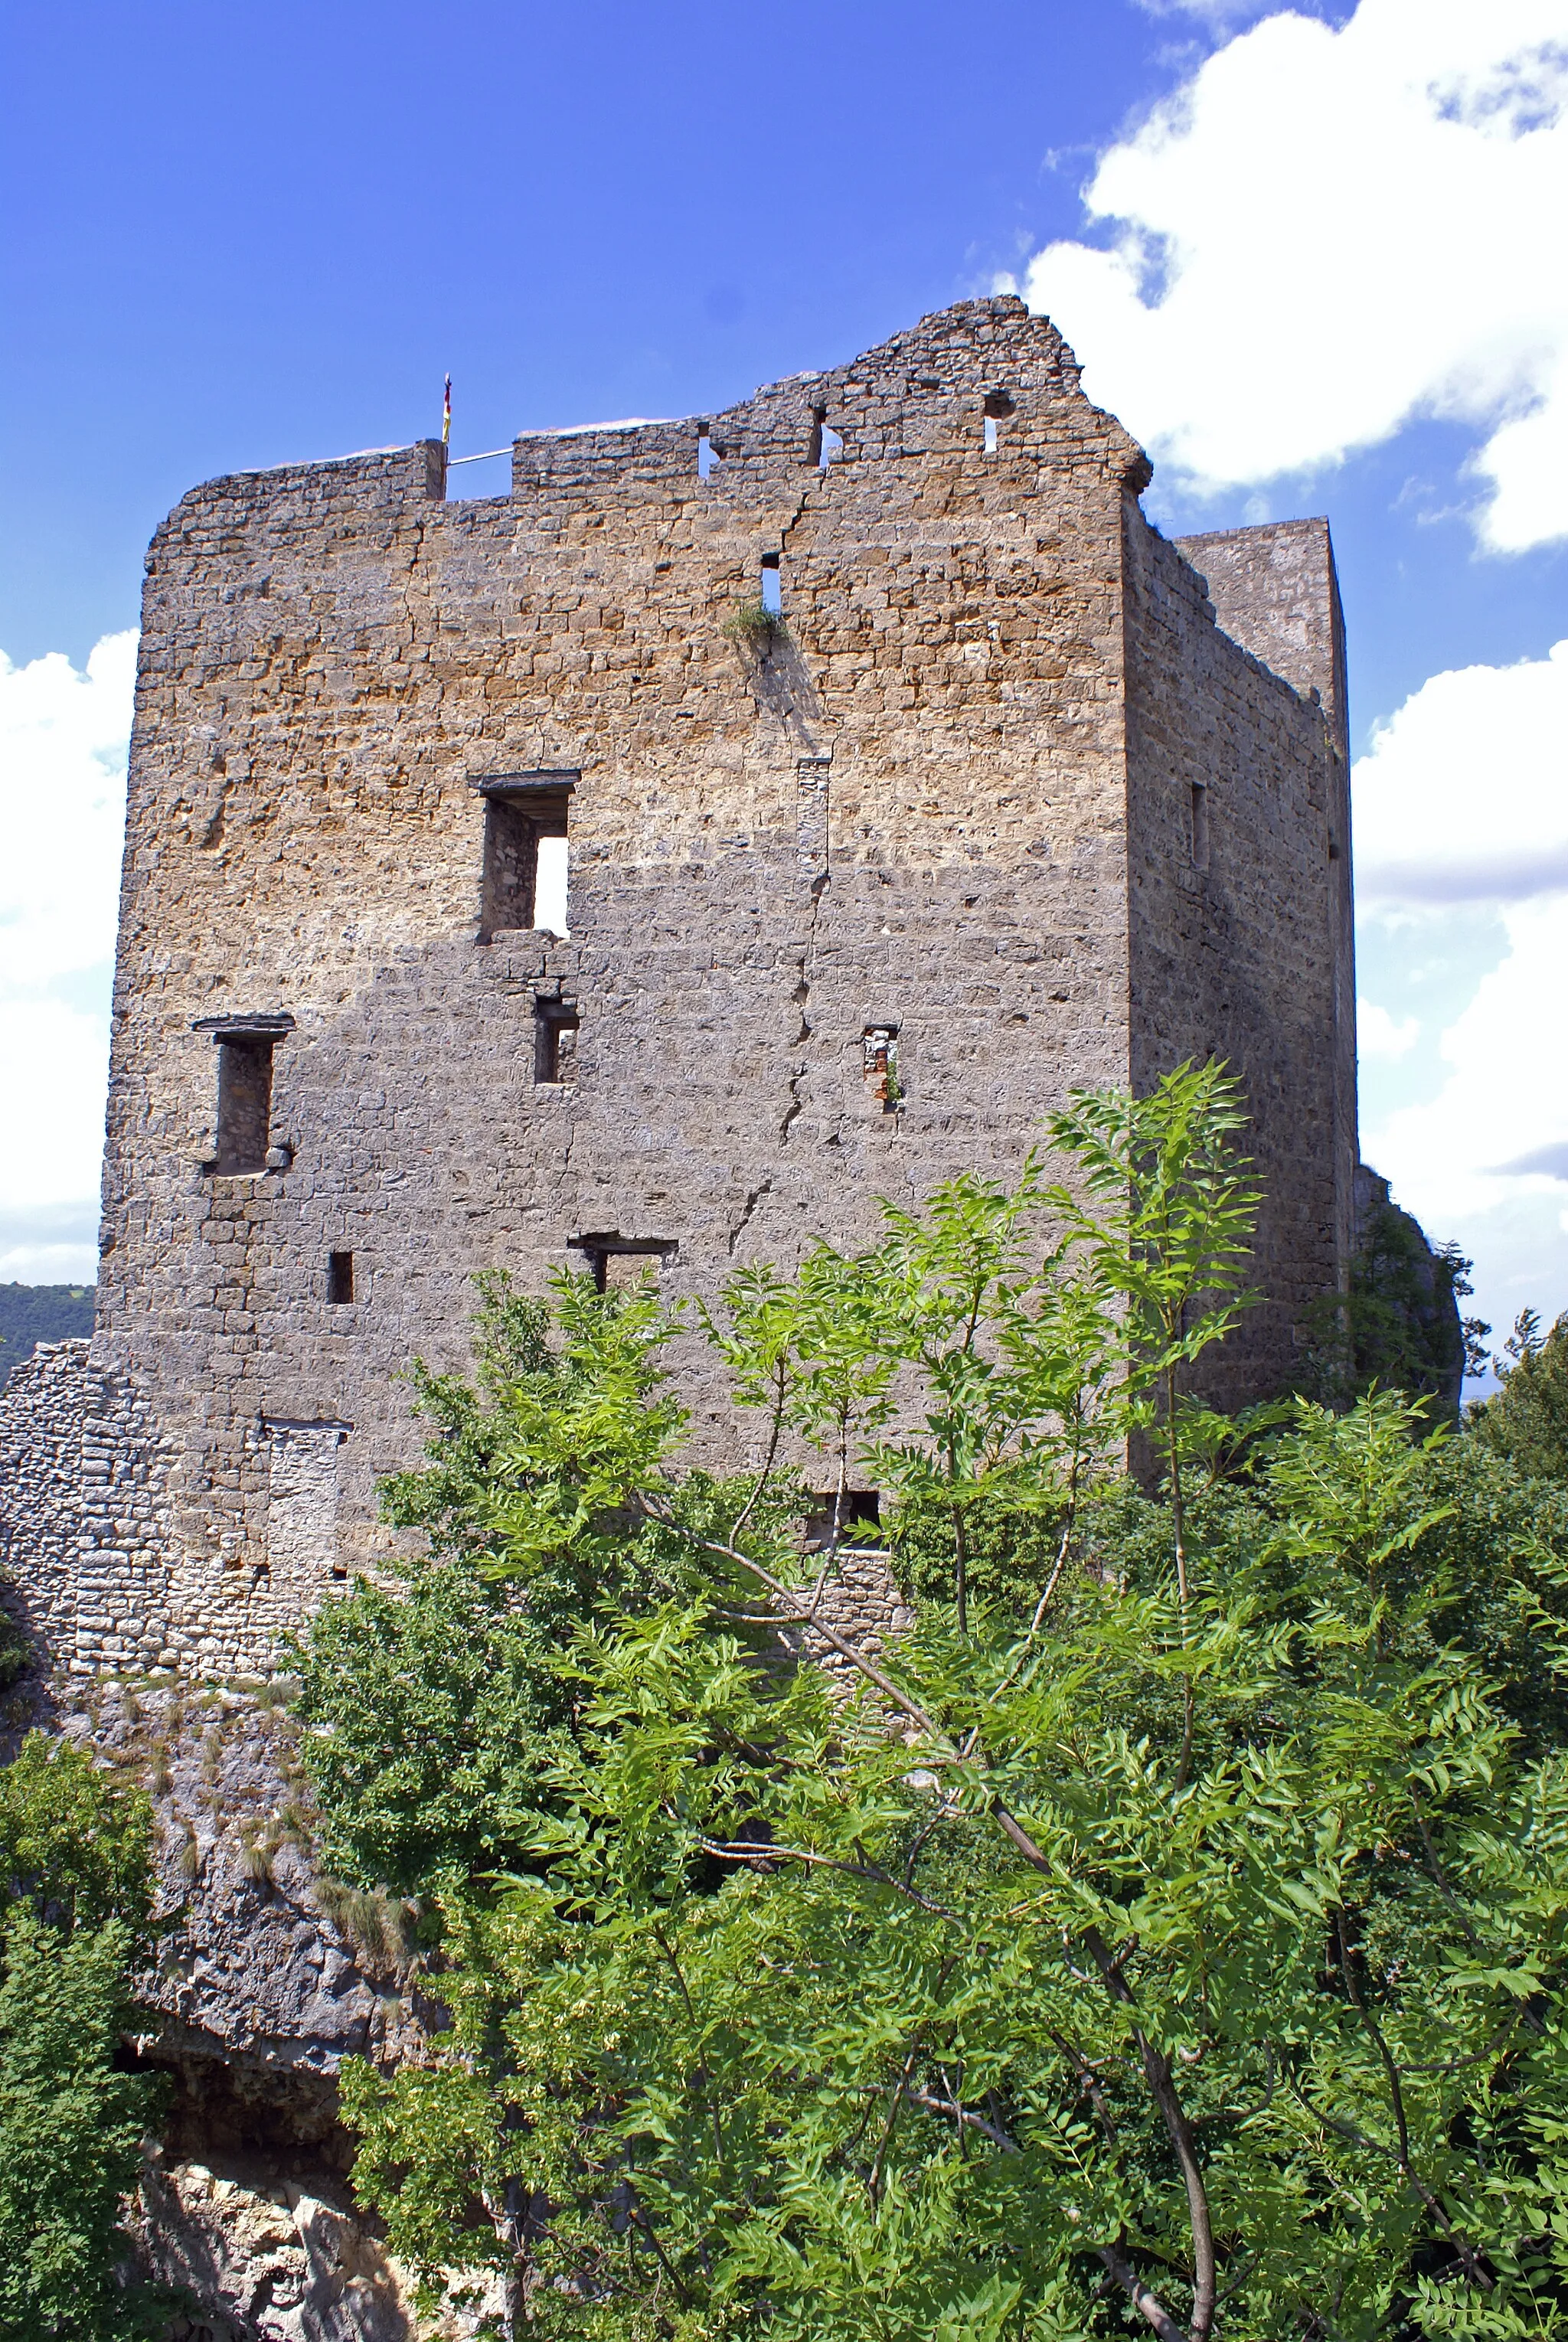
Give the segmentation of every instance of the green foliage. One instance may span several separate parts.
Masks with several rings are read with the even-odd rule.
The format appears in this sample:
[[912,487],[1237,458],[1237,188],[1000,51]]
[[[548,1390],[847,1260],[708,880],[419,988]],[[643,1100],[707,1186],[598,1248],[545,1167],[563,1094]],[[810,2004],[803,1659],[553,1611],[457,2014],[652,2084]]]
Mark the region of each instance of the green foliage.
[[[722,1489],[683,1469],[652,1308],[561,1284],[542,1362],[490,1392],[487,1459],[440,1531],[549,1612],[553,1725],[514,1753],[504,1875],[462,1841],[440,1888],[453,2035],[433,2065],[391,2077],[351,2067],[344,2103],[363,2140],[355,2184],[417,2267],[502,2272],[505,2330],[637,2342],[665,2336],[1085,2342],[1143,2321],[1170,2338],[1468,2336],[1501,2342],[1568,2337],[1568,2056],[1564,2053],[1568,1785],[1560,1687],[1568,1652],[1568,1538],[1503,1461],[1435,1434],[1394,1394],[1253,1422],[1249,1447],[1182,1397],[1182,1379],[1237,1314],[1253,1191],[1234,1147],[1235,1092],[1212,1066],[1182,1069],[1149,1101],[1079,1097],[1052,1131],[1075,1174],[1056,1186],[1033,1164],[1014,1194],[958,1180],[855,1260],[817,1251],[794,1278],[748,1271],[706,1332],[762,1428],[753,1483]],[[840,1546],[803,1554],[777,1456],[788,1434],[814,1445],[842,1490],[862,1466],[898,1496],[892,1536],[923,1592],[911,1634],[879,1652],[819,1607]],[[1143,1426],[1167,1459],[1160,1503],[1118,1477],[1120,1443]],[[835,1650],[842,1680],[782,1663],[784,1623]]]
[[79,1925],[95,1928],[113,1917],[140,1929],[145,1923],[152,1887],[151,1808],[144,1794],[111,1783],[81,1747],[29,1731],[14,1763],[0,1770],[0,1896],[69,1930]]
[[463,1876],[509,1862],[541,1791],[539,1763],[565,1706],[544,1631],[504,1588],[481,1576],[470,1562],[452,1556],[407,1566],[397,1592],[361,1583],[348,1597],[324,1606],[297,1660],[303,1688],[298,1712],[307,1724],[330,1723],[331,1732],[306,1739],[302,1752],[324,1813],[321,1859],[343,1879],[412,1894],[455,1867]]
[[[33,1656],[25,1638],[9,1615],[0,1612],[0,1693],[9,1689],[27,1669]],[[0,1582],[5,1575],[0,1572]]]
[[739,605],[724,622],[724,633],[745,653],[766,658],[776,644],[788,640],[788,626],[781,612],[770,610],[759,597]]
[[[432,1551],[401,1566],[397,1591],[360,1581],[347,1596],[324,1607],[294,1653],[302,1686],[297,1712],[310,1727],[301,1751],[324,1810],[323,1860],[347,1883],[404,1894],[518,1864],[550,1794],[550,1776],[577,1696],[559,1667],[560,1648],[598,1601],[645,1606],[698,1581],[689,1546],[658,1517],[627,1518],[631,1492],[657,1486],[662,1458],[684,1428],[682,1412],[664,1395],[657,1353],[667,1333],[650,1297],[637,1292],[598,1295],[587,1276],[555,1282],[557,1348],[547,1345],[548,1306],[516,1296],[503,1276],[481,1278],[474,1383],[414,1371],[418,1406],[433,1426],[425,1466],[386,1483],[384,1508],[395,1526],[424,1530]],[[722,1526],[744,1499],[725,1507],[723,1486],[691,1473],[665,1493],[682,1522]],[[771,1518],[790,1503],[784,1486],[763,1505]]]
[[1470,1409],[1470,1428],[1483,1445],[1512,1461],[1523,1473],[1568,1482],[1568,1311],[1560,1316],[1543,1338],[1536,1312],[1523,1311],[1504,1348],[1514,1363],[1503,1372],[1501,1388],[1493,1396]]
[[4,1982],[0,1986],[0,2342],[119,2342],[165,2330],[168,2304],[123,2282],[128,2245],[118,2225],[121,2200],[135,2187],[155,2100],[151,2083],[115,2068],[120,2034],[131,2017],[125,1981],[133,1937],[123,1922],[112,1919],[66,1935],[23,1912],[5,1930]]
[[94,1286],[35,1286],[0,1282],[0,1390],[16,1365],[30,1356],[37,1344],[92,1335],[95,1297]]
[[1456,1413],[1463,1375],[1484,1371],[1483,1340],[1491,1328],[1477,1319],[1462,1317],[1459,1303],[1473,1291],[1468,1276],[1473,1264],[1452,1244],[1431,1248],[1417,1221],[1383,1196],[1363,1217],[1351,1263],[1347,1295],[1323,1296],[1305,1312],[1313,1337],[1312,1372],[1319,1396],[1343,1406],[1374,1387],[1393,1387],[1433,1401],[1451,1417]]
[[113,1785],[81,1749],[33,1731],[0,1777],[0,1891],[5,1901],[0,2000],[0,2342],[122,2342],[165,2329],[169,2298],[129,2281],[129,2243],[118,2225],[122,2200],[136,2183],[143,2145],[158,2110],[157,2085],[116,2069],[121,2037],[133,2017],[128,1980],[131,1961],[145,1949],[151,1880],[151,1815],[145,1797]]

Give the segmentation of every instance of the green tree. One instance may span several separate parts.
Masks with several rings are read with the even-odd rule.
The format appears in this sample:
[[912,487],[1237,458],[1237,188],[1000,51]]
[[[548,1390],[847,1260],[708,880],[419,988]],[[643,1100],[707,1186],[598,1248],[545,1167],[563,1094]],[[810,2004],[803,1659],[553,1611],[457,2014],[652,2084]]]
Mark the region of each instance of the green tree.
[[1444,1418],[1457,1419],[1463,1377],[1486,1372],[1488,1324],[1462,1313],[1461,1303],[1472,1295],[1471,1263],[1453,1242],[1431,1246],[1417,1221],[1393,1203],[1383,1182],[1373,1178],[1371,1196],[1358,1218],[1346,1291],[1320,1297],[1304,1314],[1313,1337],[1309,1373],[1314,1395],[1341,1407],[1374,1387],[1397,1387],[1413,1398],[1426,1398]]
[[134,2017],[129,1980],[134,1961],[146,1951],[151,1877],[151,1815],[145,1797],[111,1784],[81,1749],[33,1731],[0,1777],[0,1889],[6,1908],[0,1945],[0,2342],[119,2342],[164,2330],[171,2303],[165,2293],[137,2285],[130,2274],[130,2243],[119,2224],[124,2200],[135,2188],[160,2098],[153,2080],[120,2069],[120,2043]]
[[[1217,1476],[1213,1425],[1183,1385],[1239,1306],[1251,1183],[1233,1155],[1236,1095],[1214,1068],[1179,1070],[1149,1100],[1078,1099],[1052,1134],[1077,1174],[1054,1188],[1033,1166],[1017,1195],[958,1181],[858,1261],[815,1255],[800,1277],[738,1280],[716,1340],[742,1405],[768,1413],[749,1486],[718,1490],[682,1466],[683,1426],[656,1382],[657,1326],[638,1316],[639,1374],[616,1368],[634,1298],[556,1288],[571,1393],[492,1394],[513,1434],[485,1502],[485,1568],[551,1586],[574,1569],[586,1596],[554,1657],[563,1719],[547,1747],[519,1751],[514,1862],[441,1888],[454,2035],[433,2064],[390,2079],[351,2067],[344,2103],[362,2141],[355,2183],[419,2265],[500,2269],[508,2329],[598,2337],[1088,2337],[1141,2320],[1166,2338],[1567,2333],[1563,1933],[1568,1915],[1568,1769],[1557,1711],[1563,1550],[1545,1538],[1500,1592],[1456,1532],[1443,1442],[1388,1394],[1339,1415],[1303,1406],[1237,1488]],[[780,1456],[786,1434],[874,1462],[917,1523],[925,1590],[908,1638],[880,1650],[821,1607],[835,1553],[802,1554]],[[1115,1451],[1141,1426],[1166,1456],[1162,1503],[1119,1483]],[[791,1632],[834,1655],[841,1680],[788,1663]],[[1526,1695],[1506,1675],[1526,1619],[1539,1620]]]
[[1513,1364],[1503,1371],[1501,1388],[1493,1397],[1472,1407],[1469,1423],[1475,1436],[1485,1446],[1512,1461],[1522,1472],[1555,1480],[1568,1480],[1568,1311],[1560,1316],[1543,1337],[1536,1311],[1522,1312],[1503,1349]]

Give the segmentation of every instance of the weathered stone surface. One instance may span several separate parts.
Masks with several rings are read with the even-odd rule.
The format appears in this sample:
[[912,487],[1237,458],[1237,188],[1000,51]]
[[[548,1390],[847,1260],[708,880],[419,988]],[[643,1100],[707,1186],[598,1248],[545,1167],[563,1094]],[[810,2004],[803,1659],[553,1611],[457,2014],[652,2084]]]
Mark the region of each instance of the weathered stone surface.
[[[734,1266],[873,1237],[879,1195],[911,1200],[962,1169],[1008,1178],[1074,1085],[1148,1083],[1183,1058],[1224,1056],[1246,1083],[1266,1200],[1255,1269],[1267,1300],[1228,1351],[1228,1395],[1261,1393],[1289,1376],[1306,1304],[1343,1281],[1357,1149],[1343,630],[1326,525],[1311,521],[1166,544],[1138,508],[1148,463],[1116,421],[1091,406],[1055,328],[1008,297],[957,305],[844,367],[773,385],[722,416],[519,438],[509,497],[454,501],[434,444],[209,482],[175,506],[148,554],[116,983],[95,1340],[40,1350],[0,1398],[0,1556],[40,1656],[75,1676],[73,1729],[148,1779],[158,1802],[171,1930],[145,1994],[158,2028],[143,2048],[177,2084],[165,2162],[147,2183],[146,2256],[198,2283],[212,2335],[388,2342],[410,2333],[405,2290],[347,2197],[335,2082],[342,2057],[415,2055],[438,2022],[394,1952],[345,1934],[311,1875],[287,1729],[255,1703],[209,1687],[275,1667],[281,1637],[349,1574],[387,1555],[373,1484],[418,1453],[404,1366],[464,1366],[471,1275],[501,1266],[527,1286],[590,1260],[610,1282],[651,1272],[671,1300],[712,1299]],[[697,1344],[676,1358],[700,1456],[736,1463],[751,1436]],[[824,1613],[888,1636],[906,1620],[884,1560],[848,1554]],[[570,937],[546,931],[533,882],[570,834]],[[103,1676],[173,1675],[126,1703]],[[766,577],[780,623],[756,616]]]
[[477,2280],[470,2305],[432,2317],[416,2315],[414,2280],[389,2257],[345,2187],[325,2177],[309,2186],[245,2160],[210,2164],[158,2157],[150,2163],[134,2221],[141,2259],[151,2274],[187,2288],[201,2307],[194,2317],[175,2321],[168,2342],[465,2342],[498,2306],[494,2288]]
[[[1207,537],[1173,548],[1138,510],[1148,464],[1118,424],[1089,405],[1056,330],[1009,297],[958,305],[844,367],[778,384],[706,425],[719,462],[699,477],[698,420],[520,438],[510,497],[453,502],[433,445],[215,481],[182,499],[148,559],[118,967],[95,1365],[158,1516],[152,1548],[104,1534],[67,1655],[81,1667],[158,1659],[215,1678],[270,1666],[279,1636],[349,1570],[385,1555],[372,1484],[416,1450],[403,1366],[464,1364],[470,1275],[505,1266],[525,1285],[585,1259],[708,1299],[734,1264],[872,1236],[878,1194],[916,1197],[960,1168],[1008,1176],[1072,1084],[1134,1081],[1217,1050],[1247,1082],[1267,1199],[1256,1266],[1266,1295],[1225,1369],[1238,1396],[1288,1375],[1303,1306],[1343,1276],[1356,1146],[1341,625],[1323,524]],[[750,1434],[694,1343],[679,1360],[700,1454],[737,1461]],[[529,871],[569,826],[571,939],[525,926]],[[56,1585],[72,1539],[55,1526],[11,1533],[19,1575]],[[779,586],[781,624],[746,620],[766,574]],[[220,1056],[233,1128],[216,1130]],[[843,446],[817,464],[824,419]]]

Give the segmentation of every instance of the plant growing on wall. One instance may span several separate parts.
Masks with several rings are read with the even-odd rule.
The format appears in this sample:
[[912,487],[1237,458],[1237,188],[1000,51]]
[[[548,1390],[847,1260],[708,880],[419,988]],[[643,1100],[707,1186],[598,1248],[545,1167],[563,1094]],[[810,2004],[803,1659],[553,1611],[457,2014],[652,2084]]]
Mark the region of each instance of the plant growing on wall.
[[782,612],[768,608],[760,597],[741,603],[724,623],[724,634],[747,656],[764,660],[788,640],[789,629]]
[[[605,2337],[1069,2337],[1152,2328],[1164,2338],[1441,2333],[1523,2338],[1568,2330],[1562,1960],[1568,1901],[1568,1725],[1562,1688],[1568,1520],[1544,1526],[1515,1569],[1508,1523],[1481,1567],[1457,1530],[1463,1486],[1402,1399],[1374,1393],[1342,1416],[1304,1405],[1239,1485],[1218,1476],[1212,1420],[1182,1401],[1181,1376],[1239,1308],[1250,1184],[1234,1151],[1235,1092],[1214,1068],[1182,1069],[1151,1100],[1078,1099],[1051,1134],[1079,1176],[1056,1188],[1034,1164],[1014,1191],[958,1180],[856,1259],[819,1251],[795,1277],[748,1271],[708,1333],[760,1429],[751,1482],[724,1488],[688,1471],[657,1362],[663,1332],[643,1298],[557,1286],[559,1389],[532,1372],[489,1390],[488,1465],[461,1496],[474,1568],[506,1585],[589,1588],[550,1661],[560,1721],[515,1762],[507,1857],[435,1875],[454,2032],[435,2062],[392,2079],[351,2067],[344,2103],[362,2141],[356,2184],[429,2276],[464,2262],[505,2272],[510,2330]],[[802,1554],[778,1458],[788,1431],[816,1445],[837,1486],[873,1467],[921,1550],[916,1625],[893,1650],[830,1624],[819,1604],[837,1552]],[[1122,1442],[1142,1426],[1165,1455],[1164,1501],[1135,1495],[1116,1473]],[[840,1686],[790,1660],[788,1624],[835,1656]]]

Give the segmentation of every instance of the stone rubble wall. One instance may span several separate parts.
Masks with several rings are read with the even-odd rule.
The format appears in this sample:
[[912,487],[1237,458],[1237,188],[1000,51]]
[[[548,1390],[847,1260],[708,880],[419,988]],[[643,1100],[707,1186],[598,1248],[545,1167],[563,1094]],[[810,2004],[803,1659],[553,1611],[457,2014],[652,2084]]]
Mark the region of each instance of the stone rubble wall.
[[338,1437],[289,1437],[289,1427],[264,1426],[257,1436],[264,1456],[275,1446],[285,1498],[279,1586],[275,1594],[270,1572],[214,1571],[182,1551],[175,1518],[181,1449],[128,1377],[95,1364],[86,1340],[41,1345],[15,1368],[0,1397],[0,1593],[32,1646],[40,1671],[80,1676],[165,1670],[216,1680],[267,1674],[277,1663],[280,1635],[314,1609],[331,1566],[322,1565],[335,1481],[331,1461]]
[[93,1366],[86,1340],[40,1346],[13,1374],[0,1399],[0,1567],[7,1577],[6,1596],[43,1662],[79,1675],[175,1666],[191,1646],[188,1632],[174,1642],[169,1596],[170,1509],[168,1493],[169,1446],[146,1403],[126,1382]]

